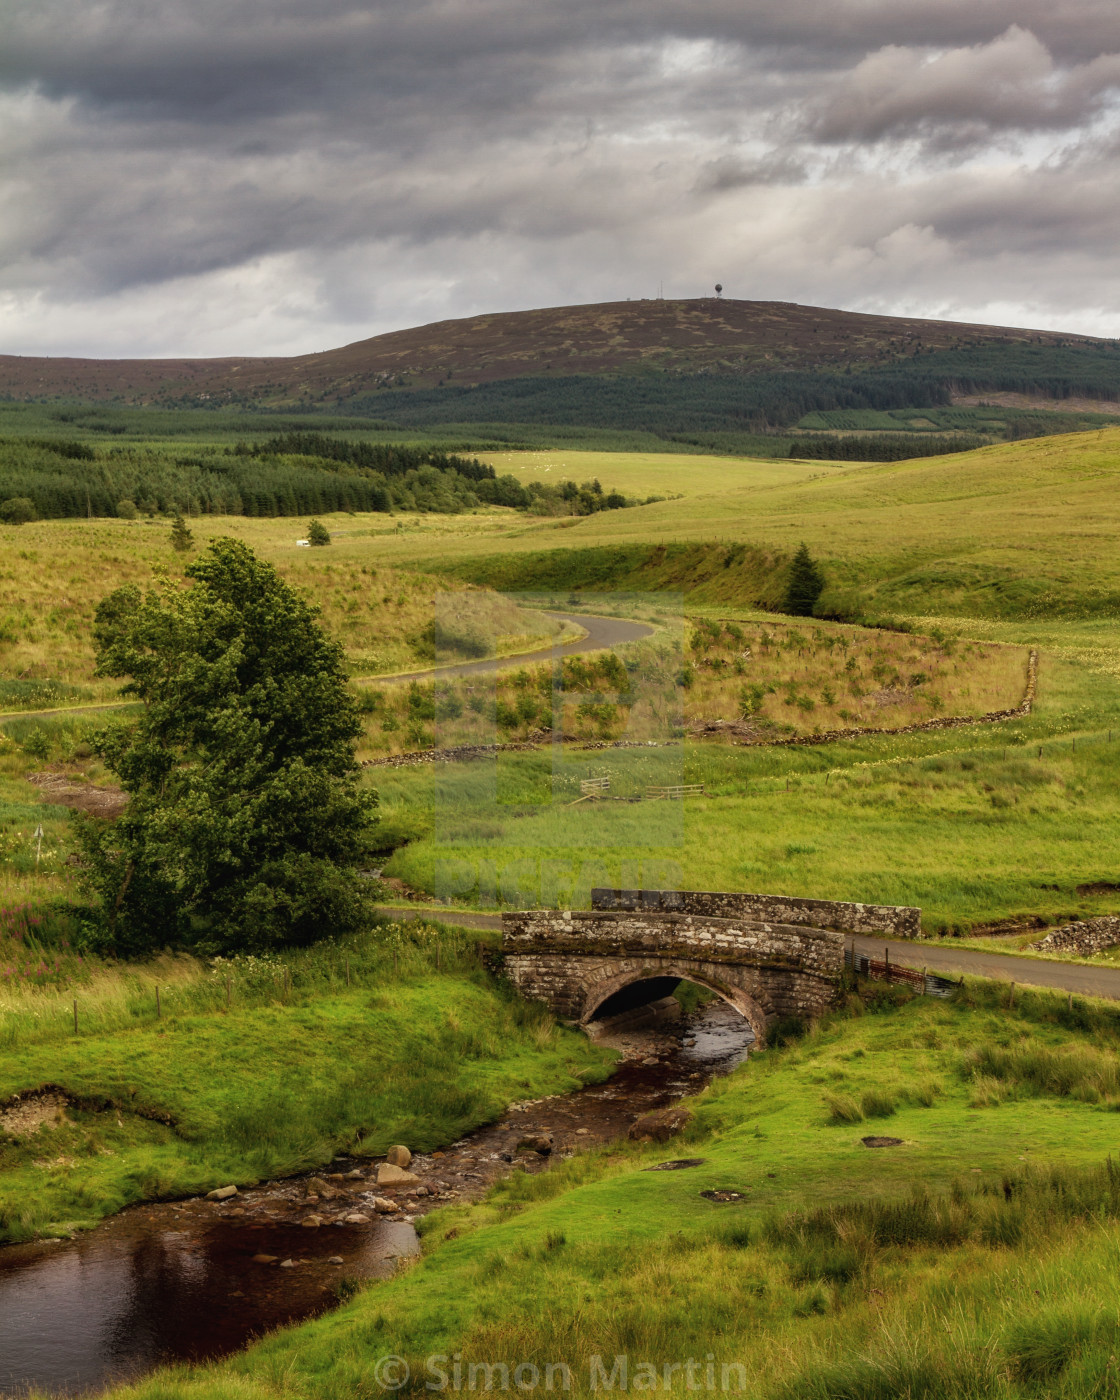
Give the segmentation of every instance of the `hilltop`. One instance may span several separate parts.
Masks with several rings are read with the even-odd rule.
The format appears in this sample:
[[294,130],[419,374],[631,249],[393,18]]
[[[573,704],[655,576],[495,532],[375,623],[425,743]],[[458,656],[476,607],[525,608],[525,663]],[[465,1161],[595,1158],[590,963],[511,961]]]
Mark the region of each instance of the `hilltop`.
[[[511,380],[623,375],[736,376],[793,372],[834,375],[932,361],[946,374],[946,357],[981,356],[984,363],[1019,367],[1014,381],[991,385],[1006,392],[1030,392],[1039,373],[1048,378],[1073,355],[1084,382],[1052,388],[1060,399],[1073,389],[1095,398],[1114,399],[1120,386],[1120,361],[1114,341],[1045,331],[865,314],[779,302],[703,298],[691,300],[643,300],[482,315],[387,333],[335,349],[301,356],[111,360],[0,355],[0,394],[16,400],[49,398],[141,404],[263,403],[347,404],[348,410],[359,408],[363,396],[392,398],[393,389],[465,388]],[[1113,370],[1101,383],[1099,357]]]

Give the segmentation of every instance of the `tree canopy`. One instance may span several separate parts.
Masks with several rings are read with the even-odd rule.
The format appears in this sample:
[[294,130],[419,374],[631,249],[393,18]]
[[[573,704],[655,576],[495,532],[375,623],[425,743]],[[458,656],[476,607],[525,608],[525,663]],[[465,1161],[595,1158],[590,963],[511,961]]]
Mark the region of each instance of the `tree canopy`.
[[106,933],[120,951],[135,952],[174,944],[213,951],[306,942],[363,921],[365,904],[356,866],[368,850],[377,798],[359,790],[354,746],[360,730],[355,706],[346,688],[341,647],[324,633],[312,608],[242,542],[219,538],[186,571],[190,587],[168,583],[146,592],[130,584],[105,597],[96,613],[97,675],[124,678],[123,692],[144,702],[144,713],[135,723],[103,730],[97,749],[130,795],[129,807],[115,823],[78,818],[88,882],[99,895]]

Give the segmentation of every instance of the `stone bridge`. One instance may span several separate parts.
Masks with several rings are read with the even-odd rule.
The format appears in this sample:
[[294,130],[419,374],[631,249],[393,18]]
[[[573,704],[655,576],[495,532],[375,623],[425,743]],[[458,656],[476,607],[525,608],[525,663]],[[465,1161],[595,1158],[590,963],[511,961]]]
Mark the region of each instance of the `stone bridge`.
[[592,911],[534,911],[502,914],[506,971],[524,997],[546,1001],[559,1017],[586,1027],[594,1019],[669,995],[682,979],[707,987],[735,1007],[749,1022],[759,1043],[764,1042],[766,1025],[785,1015],[819,1016],[837,995],[844,966],[845,933],[868,932],[906,935],[921,925],[919,910],[731,893],[595,890]]

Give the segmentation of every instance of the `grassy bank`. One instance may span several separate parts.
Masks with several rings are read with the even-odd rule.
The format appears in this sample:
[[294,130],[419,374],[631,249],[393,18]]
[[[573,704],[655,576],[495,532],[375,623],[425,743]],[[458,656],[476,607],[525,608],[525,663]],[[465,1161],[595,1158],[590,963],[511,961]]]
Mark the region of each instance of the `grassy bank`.
[[[479,962],[478,935],[432,925],[387,925],[351,942],[273,958],[246,958],[202,967],[188,959],[164,960],[148,967],[74,966],[64,985],[9,990],[0,1001],[0,1103],[46,1085],[59,1087],[70,1100],[63,1122],[21,1138],[0,1132],[0,1243],[40,1232],[65,1233],[139,1200],[195,1193],[229,1181],[245,1183],[319,1165],[339,1150],[376,1154],[399,1140],[429,1150],[496,1116],[511,1100],[570,1089],[606,1074],[610,1058],[576,1034],[558,1029],[542,1009],[522,1003],[495,983]],[[73,1030],[73,1000],[78,1004],[79,1032]]]
[[[951,1005],[880,992],[794,1045],[762,1055],[694,1100],[695,1122],[671,1148],[625,1146],[577,1158],[535,1178],[516,1174],[477,1206],[446,1210],[426,1221],[426,1257],[393,1282],[371,1286],[335,1314],[272,1337],[226,1364],[154,1376],[128,1393],[146,1397],[378,1395],[380,1356],[401,1356],[412,1370],[405,1393],[424,1394],[446,1367],[449,1389],[484,1390],[487,1366],[509,1367],[509,1387],[493,1372],[492,1389],[544,1389],[547,1364],[567,1366],[572,1393],[598,1390],[595,1358],[628,1357],[629,1389],[711,1390],[757,1397],[1001,1397],[1109,1395],[1117,1342],[1115,1256],[1120,1243],[1120,1175],[1106,1160],[1116,1141],[1115,1097],[1120,1026],[1116,1011],[1028,992],[1010,1012],[980,983]],[[702,1157],[700,1166],[677,1173],[645,1170],[666,1157]],[[860,1139],[883,1134],[902,1140],[896,1148],[869,1151]],[[738,1199],[723,1203],[703,1198],[704,1190],[736,1191]]]

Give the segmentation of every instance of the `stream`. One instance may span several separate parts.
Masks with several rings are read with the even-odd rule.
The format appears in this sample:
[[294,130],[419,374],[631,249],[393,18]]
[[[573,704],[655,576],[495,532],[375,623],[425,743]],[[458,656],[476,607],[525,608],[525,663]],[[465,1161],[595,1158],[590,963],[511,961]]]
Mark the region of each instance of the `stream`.
[[[624,1137],[637,1115],[672,1103],[743,1061],[753,1036],[746,1022],[728,1005],[716,1000],[664,1028],[610,1032],[603,1038],[626,1056],[609,1082],[570,1093],[511,1106],[499,1122],[481,1128],[442,1151],[414,1157],[410,1166],[421,1184],[394,1189],[374,1184],[378,1167],[367,1159],[339,1158],[317,1173],[261,1184],[222,1202],[197,1199],[134,1206],[70,1241],[43,1241],[0,1248],[0,1395],[21,1395],[32,1389],[72,1396],[138,1377],[162,1364],[211,1360],[237,1351],[267,1331],[320,1314],[336,1305],[356,1280],[391,1278],[398,1260],[419,1254],[416,1217],[445,1204],[476,1199],[516,1166],[531,1172],[547,1170],[553,1160]],[[551,1150],[545,1153],[522,1145],[525,1138]]]

